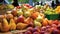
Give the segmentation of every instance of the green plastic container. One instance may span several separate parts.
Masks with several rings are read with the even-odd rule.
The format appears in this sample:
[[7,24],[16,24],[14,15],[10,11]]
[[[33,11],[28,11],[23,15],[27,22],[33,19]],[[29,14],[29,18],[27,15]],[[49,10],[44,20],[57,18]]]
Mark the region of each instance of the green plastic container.
[[45,14],[47,19],[50,20],[54,20],[59,19],[59,14]]
[[59,21],[60,19],[60,13],[59,15]]

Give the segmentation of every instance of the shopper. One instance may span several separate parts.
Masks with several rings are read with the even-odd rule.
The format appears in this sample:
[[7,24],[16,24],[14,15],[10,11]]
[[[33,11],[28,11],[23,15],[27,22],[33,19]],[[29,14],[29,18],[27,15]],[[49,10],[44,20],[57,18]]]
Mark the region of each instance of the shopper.
[[12,5],[16,6],[14,7],[19,6],[18,1],[19,0],[13,0],[13,1]]
[[55,8],[55,4],[53,0],[51,4],[52,8]]
[[5,2],[8,0],[0,0],[0,4],[8,4],[8,2]]
[[56,0],[56,6],[59,6],[60,4],[59,0]]

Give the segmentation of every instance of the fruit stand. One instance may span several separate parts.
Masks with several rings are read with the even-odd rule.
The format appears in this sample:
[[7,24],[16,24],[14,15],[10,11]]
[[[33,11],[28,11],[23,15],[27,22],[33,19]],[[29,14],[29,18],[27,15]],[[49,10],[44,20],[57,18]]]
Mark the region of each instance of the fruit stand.
[[[60,17],[60,6],[58,6],[54,9],[50,6],[47,4],[43,6],[42,5],[38,5],[34,6],[34,7],[28,4],[22,4],[20,5],[15,7],[12,5],[7,5],[5,6],[4,4],[2,8],[0,5],[0,34],[60,34],[60,19],[59,21]],[[4,10],[2,13],[1,10]],[[3,12],[4,12],[4,13],[3,14]]]

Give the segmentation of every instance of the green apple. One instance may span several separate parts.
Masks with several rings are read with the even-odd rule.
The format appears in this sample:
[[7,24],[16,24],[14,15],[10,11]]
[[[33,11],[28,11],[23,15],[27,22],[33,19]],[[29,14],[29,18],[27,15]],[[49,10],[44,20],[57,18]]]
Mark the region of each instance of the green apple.
[[18,16],[23,15],[23,13],[22,9],[21,9],[17,11]]
[[35,19],[34,21],[34,26],[40,26],[41,28],[42,24],[41,23],[36,21]]

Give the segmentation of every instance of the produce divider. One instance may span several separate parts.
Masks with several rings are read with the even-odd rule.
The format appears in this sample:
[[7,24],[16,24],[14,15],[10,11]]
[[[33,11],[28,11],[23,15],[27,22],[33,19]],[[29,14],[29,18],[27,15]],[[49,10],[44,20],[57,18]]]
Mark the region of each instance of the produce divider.
[[[48,5],[47,4],[43,6],[39,5],[37,5],[33,7],[31,5],[27,4],[23,4],[20,6],[15,7],[12,5],[6,5],[5,8],[6,9],[2,8],[2,9],[6,10],[7,9],[6,13],[1,15],[0,16],[0,30],[1,34],[5,34],[7,31],[8,33],[7,34],[9,33],[10,34],[11,31],[11,34],[16,34],[14,33],[23,34],[45,34],[43,33],[47,34],[45,33],[49,34],[47,33],[52,34],[53,33],[54,34],[54,33],[58,34],[59,33],[60,34],[60,20],[58,20],[60,17],[59,18],[60,12],[60,6],[56,6],[58,7],[54,9]],[[47,15],[47,16],[46,17],[46,15]],[[2,32],[3,32],[4,33],[2,33]]]

